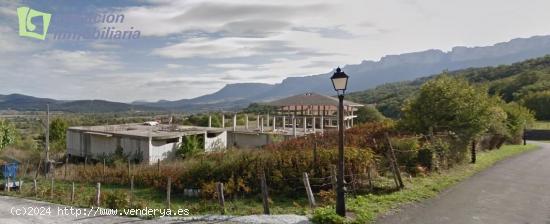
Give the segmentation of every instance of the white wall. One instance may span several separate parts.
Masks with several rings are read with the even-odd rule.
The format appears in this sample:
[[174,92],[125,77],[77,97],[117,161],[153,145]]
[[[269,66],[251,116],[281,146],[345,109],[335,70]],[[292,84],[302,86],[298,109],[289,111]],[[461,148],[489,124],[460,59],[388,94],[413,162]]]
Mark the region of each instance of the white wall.
[[206,133],[205,135],[205,145],[204,147],[206,152],[208,152],[227,148],[227,131],[225,131],[221,133],[214,137],[208,138]]
[[234,132],[230,132],[226,135],[228,136],[227,141],[228,146],[235,146],[239,148],[255,148],[259,147],[276,142],[293,138],[291,135],[272,134],[268,133],[250,133]]
[[164,140],[155,140],[151,141],[151,146],[147,156],[144,155],[144,162],[146,161],[150,164],[157,163],[158,159],[163,160],[174,156],[175,151],[183,139],[180,137],[178,140],[178,142],[168,143]]
[[120,136],[120,146],[122,147],[124,156],[125,155],[129,155],[133,160],[137,156],[143,156],[144,158],[149,155],[148,154],[150,147],[150,139],[148,138],[136,138]]
[[101,156],[105,155],[106,156],[114,154],[117,147],[117,138],[111,136],[111,137],[99,135],[91,135],[90,138],[91,147],[90,148],[90,154],[94,157]]
[[81,136],[79,132],[71,131],[72,130],[67,130],[67,137],[66,141],[67,149],[67,153],[72,155],[79,156],[84,156],[81,147]]

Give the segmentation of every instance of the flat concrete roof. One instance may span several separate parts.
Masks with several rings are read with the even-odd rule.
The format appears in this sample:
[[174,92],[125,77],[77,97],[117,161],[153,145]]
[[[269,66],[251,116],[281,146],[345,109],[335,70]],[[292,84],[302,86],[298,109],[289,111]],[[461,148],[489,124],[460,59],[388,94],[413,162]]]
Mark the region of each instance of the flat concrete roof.
[[146,138],[150,137],[155,140],[159,140],[177,138],[182,136],[209,133],[220,133],[227,130],[220,128],[212,128],[192,126],[171,125],[165,124],[161,124],[154,126],[145,125],[140,123],[133,123],[131,124],[105,125],[93,126],[83,126],[69,127],[67,130],[108,137],[115,136],[124,136]]
[[[311,92],[296,95],[281,99],[269,102],[263,104],[267,105],[276,106],[288,106],[305,105],[309,106],[311,105],[315,106],[320,105],[326,105],[337,106],[339,102],[338,98],[333,97],[320,94]],[[364,105],[349,101],[344,100],[344,106],[357,107],[365,106]]]

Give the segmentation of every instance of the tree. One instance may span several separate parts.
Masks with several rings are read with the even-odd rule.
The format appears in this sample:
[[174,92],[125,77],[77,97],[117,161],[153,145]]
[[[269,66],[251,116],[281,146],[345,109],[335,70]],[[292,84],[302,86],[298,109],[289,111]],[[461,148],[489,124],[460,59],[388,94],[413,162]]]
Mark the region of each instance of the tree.
[[255,103],[251,103],[248,107],[243,110],[245,113],[258,114],[264,114],[273,113],[276,111],[277,107],[263,104]]
[[[487,131],[488,127],[493,121],[493,115],[496,106],[490,100],[486,90],[473,87],[465,80],[451,77],[444,75],[426,82],[420,89],[419,93],[407,102],[403,109],[403,117],[399,124],[410,130],[426,134],[431,134],[430,131],[447,131],[456,135],[464,149],[471,142],[476,140],[479,135]],[[462,151],[454,152],[456,159],[461,159]],[[472,150],[472,162],[475,162],[475,146]]]
[[64,119],[60,118],[54,118],[50,125],[50,141],[53,147],[51,148],[55,151],[61,151],[65,149],[66,147],[66,133],[68,128],[68,124]]
[[184,136],[181,143],[180,144],[176,153],[182,158],[187,158],[197,154],[204,150],[204,146],[203,148],[204,143],[204,139],[196,135],[193,135],[189,136]]
[[533,113],[528,109],[515,102],[512,102],[507,104],[502,105],[502,109],[503,108],[507,115],[506,126],[510,135],[509,138],[512,143],[520,143],[521,141],[524,129],[526,126],[534,122],[535,119]]
[[540,91],[542,92],[538,92],[527,94],[522,100],[524,105],[535,113],[535,117],[540,120],[550,120],[550,91]]
[[14,126],[10,123],[9,122],[4,120],[0,120],[0,151],[4,149],[7,146],[15,142],[16,130]]
[[359,124],[363,123],[372,122],[376,122],[384,120],[385,118],[377,109],[371,106],[365,106],[359,108],[356,113],[357,117],[357,121]]

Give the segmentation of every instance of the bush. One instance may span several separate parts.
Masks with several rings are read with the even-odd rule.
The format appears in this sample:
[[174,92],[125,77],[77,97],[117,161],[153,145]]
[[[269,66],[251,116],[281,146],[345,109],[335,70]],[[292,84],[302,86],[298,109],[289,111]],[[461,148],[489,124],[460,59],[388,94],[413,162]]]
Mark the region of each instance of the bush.
[[182,142],[179,146],[176,152],[177,155],[182,158],[187,158],[195,155],[204,150],[201,146],[204,140],[199,137],[195,135],[190,135],[192,136],[184,136],[182,140]]
[[121,209],[128,208],[129,202],[129,198],[126,192],[118,190],[114,190],[116,191],[109,191],[104,194],[104,203],[107,208],[114,209]]
[[357,123],[360,124],[370,122],[379,122],[384,120],[385,118],[375,107],[371,106],[365,106],[359,108],[356,113],[358,117],[357,118]]
[[422,151],[422,153],[419,152],[419,162],[422,165],[427,167],[431,170],[438,169],[447,168],[449,164],[449,158],[451,153],[450,144],[445,140],[440,138],[436,138],[430,142],[425,143],[420,151]]
[[315,210],[311,219],[312,222],[318,224],[344,224],[345,222],[345,218],[340,216],[336,213],[334,208],[329,207],[325,207],[323,208],[319,208]]
[[405,165],[409,173],[414,173],[417,162],[417,158],[419,147],[419,140],[415,137],[410,138],[391,138],[392,145],[395,150],[396,157],[398,164]]
[[537,92],[526,95],[522,100],[523,101],[525,106],[531,110],[534,111],[535,115],[538,120],[550,120],[550,91],[540,91],[542,92]]
[[420,166],[428,168],[430,171],[433,167],[433,159],[434,153],[433,155],[432,147],[427,146],[429,145],[424,145],[418,152],[417,159],[418,163]]

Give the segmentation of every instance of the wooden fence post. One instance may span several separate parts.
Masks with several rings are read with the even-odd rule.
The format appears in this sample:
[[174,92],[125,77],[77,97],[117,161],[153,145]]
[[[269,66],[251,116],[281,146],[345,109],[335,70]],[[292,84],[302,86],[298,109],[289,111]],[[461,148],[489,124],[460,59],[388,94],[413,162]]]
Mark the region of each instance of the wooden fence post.
[[97,207],[101,206],[100,205],[100,201],[101,189],[101,184],[99,181],[97,184],[96,198],[94,199],[96,199],[95,202]]
[[157,170],[159,176],[161,173],[161,164],[160,157],[157,162]]
[[131,163],[129,158],[128,161],[128,169],[127,167],[128,171],[128,177],[132,176],[131,175]]
[[88,158],[89,157],[85,156],[84,167],[85,172],[86,171],[87,161],[88,163]]
[[171,195],[171,177],[169,177],[171,176],[167,177],[167,188],[166,192],[168,193],[166,193],[167,199],[167,207],[169,208],[171,207],[171,203],[170,199]]
[[68,164],[68,156],[66,156],[64,167],[64,178],[62,179],[66,180],[67,176]]
[[401,176],[401,174],[397,162],[392,144],[391,143],[388,133],[386,131],[385,136],[389,147],[391,159],[393,162],[394,171],[396,176],[399,183],[399,188],[403,188],[404,186]]
[[37,168],[35,172],[35,178],[33,179],[37,179],[38,177],[39,172],[42,162],[42,160],[40,159],[38,164],[37,167]]
[[134,194],[134,176],[131,176],[130,181],[130,205],[132,206]]
[[367,167],[367,176],[369,184],[370,189],[372,192],[373,188],[371,173],[371,167],[369,164]]
[[10,179],[11,179],[8,175],[7,180],[7,181],[5,185],[5,188],[7,192],[10,192],[11,185],[10,184]]
[[475,140],[472,141],[471,150],[471,163],[474,164],[476,163],[476,149],[477,141]]
[[23,181],[22,183],[21,177],[18,182],[19,182],[19,187],[18,190],[20,194],[22,191],[22,187]]
[[70,202],[73,203],[75,198],[75,184],[73,181],[72,184],[70,199]]
[[54,177],[52,174],[51,181],[51,185],[50,194],[50,198],[53,199],[54,197]]
[[[393,162],[390,155],[389,154],[389,150],[383,153],[386,157],[389,163],[390,169],[391,169],[394,182],[397,188],[399,188],[399,184],[397,178],[395,170],[395,167],[393,166]],[[375,138],[372,139],[374,145],[375,151],[378,151],[378,145]]]
[[30,161],[28,160],[27,159],[25,166],[25,168],[22,175],[24,177],[26,177],[28,173],[28,170]]
[[105,178],[106,166],[106,160],[107,159],[103,158],[102,177],[102,181],[105,182]]
[[337,184],[337,182],[336,167],[337,166],[333,165],[331,167],[331,185],[334,192],[336,192]]
[[37,197],[38,190],[37,187],[37,180],[35,179],[33,179],[33,189],[35,197]]
[[262,171],[261,176],[261,182],[262,198],[263,204],[264,214],[268,215],[270,214],[269,207],[269,203],[268,199],[269,199],[268,193],[268,189],[266,181],[265,171]]
[[315,201],[313,193],[310,186],[308,174],[305,171],[303,174],[303,178],[304,186],[306,190],[306,195],[307,193],[308,201],[311,209],[315,207]]
[[226,211],[225,210],[225,205],[224,192],[223,187],[224,189],[223,183],[217,182],[219,183],[216,183],[217,192],[220,206],[221,208],[221,214],[224,215]]

